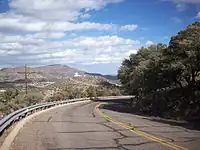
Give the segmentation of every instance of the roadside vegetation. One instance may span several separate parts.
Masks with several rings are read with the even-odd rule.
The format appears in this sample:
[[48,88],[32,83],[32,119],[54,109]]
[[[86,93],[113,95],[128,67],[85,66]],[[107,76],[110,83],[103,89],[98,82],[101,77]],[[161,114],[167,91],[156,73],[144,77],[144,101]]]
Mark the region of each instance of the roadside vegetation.
[[23,91],[14,88],[10,89],[12,88],[8,89],[5,92],[1,93],[0,94],[0,113],[4,115],[14,111],[23,107],[25,107],[36,104],[37,103],[41,102],[43,95],[41,93],[37,92],[31,92],[26,95]]
[[121,95],[120,90],[119,88],[115,86],[110,84],[106,85],[90,86],[78,86],[74,87],[67,84],[65,85],[63,85],[60,89],[47,99],[47,101],[57,101],[66,99],[83,98],[88,97],[92,99],[96,99],[97,97],[104,96],[114,96]]
[[188,26],[186,30],[181,31],[176,35],[171,38],[169,45],[161,44],[153,45],[148,47],[144,47],[140,48],[137,54],[131,54],[128,59],[124,60],[118,72],[118,77],[122,84],[122,89],[124,94],[128,94],[135,95],[135,103],[132,109],[137,112],[143,113],[145,114],[169,118],[192,120],[200,119],[200,22],[196,22]]
[[0,115],[5,115],[10,113],[21,108],[43,102],[48,102],[64,100],[78,98],[83,98],[88,97],[92,99],[96,99],[99,96],[111,96],[120,95],[120,89],[114,85],[108,83],[98,79],[90,77],[91,78],[80,79],[82,78],[73,79],[59,80],[55,82],[55,84],[50,85],[44,88],[30,87],[28,89],[28,93],[26,96],[24,89],[25,88],[18,88],[20,87],[12,88],[8,88],[5,92],[1,92],[0,95]]

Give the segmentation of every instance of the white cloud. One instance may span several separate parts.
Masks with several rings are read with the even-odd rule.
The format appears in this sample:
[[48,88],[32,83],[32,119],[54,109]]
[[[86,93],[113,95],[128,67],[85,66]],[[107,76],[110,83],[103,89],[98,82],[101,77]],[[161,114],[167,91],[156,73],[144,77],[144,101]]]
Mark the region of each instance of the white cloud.
[[42,21],[40,21],[27,17],[26,17],[22,15],[18,15],[11,13],[3,13],[5,14],[0,14],[0,30],[5,32],[22,31],[33,31],[33,32],[37,31],[41,31],[45,25],[46,23]]
[[0,34],[0,46],[4,43],[18,43],[18,42],[22,44],[23,45],[37,45],[45,42],[44,39],[40,38],[42,37],[38,38],[37,37],[38,35],[37,34],[25,35],[24,36],[20,35],[12,35]]
[[79,17],[81,18],[86,19],[91,17],[91,14],[87,13],[83,14]]
[[13,50],[20,49],[22,48],[22,45],[19,43],[17,42],[15,43],[2,43],[1,45],[1,49],[6,50],[10,50],[15,49]]
[[127,51],[125,55],[128,56],[130,56],[132,54],[136,54],[137,52],[137,50],[129,50],[131,51]]
[[120,26],[112,24],[107,24],[95,22],[87,22],[89,21],[80,22],[81,18],[85,20],[93,15],[94,12],[102,9],[109,4],[119,3],[125,0],[76,0],[76,2],[73,0],[9,0],[10,12],[0,13],[0,61],[2,66],[5,66],[5,62],[9,65],[20,65],[24,64],[33,65],[38,65],[58,63],[64,64],[71,63],[90,64],[113,63],[121,63],[121,61],[131,53],[134,53],[141,46],[139,41],[120,37],[118,36],[78,36],[78,32],[74,32],[72,31],[94,30],[99,31],[122,30],[135,31],[139,26],[135,24]]
[[18,13],[37,18],[44,20],[69,21],[75,21],[82,15],[81,11],[84,10],[88,11],[91,10],[98,10],[104,7],[108,4],[113,3],[118,3],[124,1],[122,0],[75,0],[77,1],[71,0],[11,0],[10,5],[11,9],[13,9]]
[[[8,33],[19,32],[63,32],[81,30],[110,30],[115,29],[118,25],[108,24],[104,24],[96,22],[78,22],[78,18],[88,19],[92,14],[93,10],[98,10],[102,8],[111,3],[119,3],[125,0],[98,0],[100,1],[92,0],[77,0],[75,4],[73,0],[42,0],[10,0],[10,11],[5,13],[0,13],[0,32]],[[134,24],[130,25],[125,25],[119,28],[122,30],[127,30],[132,31],[136,29],[139,25]]]
[[147,46],[155,44],[153,42],[149,40],[149,41],[146,42],[146,44]]
[[112,24],[104,24],[93,22],[78,22],[80,18],[86,19],[90,17],[94,12],[104,7],[109,4],[121,2],[125,0],[78,0],[75,3],[74,0],[9,0],[10,12],[2,13],[0,15],[0,32],[11,32],[9,33],[16,32],[35,32],[54,31],[58,31],[63,32],[67,31],[84,30],[108,30],[112,29]]
[[40,32],[32,35],[34,36],[34,37],[38,39],[59,39],[65,37],[65,33],[63,32]]
[[161,0],[164,1],[171,1],[176,4],[176,7],[178,11],[183,11],[187,9],[187,4],[189,4],[200,5],[200,0]]
[[140,44],[140,42],[136,40],[136,41],[128,39],[123,38],[116,36],[108,36],[92,37],[86,37],[82,36],[84,37],[80,37],[73,39],[73,42],[77,44],[76,45],[82,46],[99,47],[99,46],[102,47],[114,46],[123,45],[129,45]]
[[126,30],[133,31],[137,29],[138,27],[138,25],[136,24],[130,24],[132,25],[127,25],[121,26],[120,30]]
[[116,36],[102,36],[94,37],[84,36],[74,37],[66,40],[52,41],[48,39],[51,37],[62,37],[63,33],[35,33],[37,34],[20,35],[16,36],[10,35],[0,35],[0,49],[1,51],[0,60],[3,61],[5,60],[12,64],[23,64],[25,63],[31,65],[55,63],[69,63],[90,64],[115,63],[119,63],[132,52],[136,52],[139,47],[141,46],[139,41],[135,40],[128,39]]
[[112,29],[112,25],[110,24],[103,24],[90,22],[74,23],[69,22],[65,21],[58,21],[60,22],[53,21],[49,22],[47,21],[43,21],[27,17],[21,15],[9,14],[0,14],[0,21],[1,19],[0,26],[0,31],[5,32],[13,32],[13,31],[17,32],[21,31],[26,32],[37,32],[52,31],[63,32],[67,31],[84,30],[108,30]]
[[200,12],[198,12],[196,16],[196,18],[200,19]]
[[[75,63],[84,64],[119,63],[132,52],[136,52],[140,45],[141,42],[116,36],[103,36],[93,37],[85,36],[75,37],[67,40],[57,41],[52,41],[47,39],[46,33],[41,34],[35,34],[16,36],[1,35],[0,38],[1,43],[0,46],[1,51],[0,60],[9,60],[11,64],[19,64],[17,63],[23,64],[25,63],[31,65],[55,63]],[[35,43],[36,40],[41,41],[36,44]]]

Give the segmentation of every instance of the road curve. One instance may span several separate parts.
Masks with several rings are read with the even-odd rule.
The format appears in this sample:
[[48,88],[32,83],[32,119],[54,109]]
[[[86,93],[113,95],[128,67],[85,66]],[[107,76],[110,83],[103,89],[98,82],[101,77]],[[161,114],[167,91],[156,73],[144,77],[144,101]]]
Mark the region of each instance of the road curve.
[[[75,104],[70,106],[66,106],[55,109],[48,112],[40,115],[31,120],[28,124],[26,124],[15,139],[10,149],[11,150],[62,150],[75,149],[82,150],[89,149],[87,150],[94,149],[113,150],[117,149],[128,150],[150,150],[154,149],[157,150],[161,150],[176,149],[152,140],[145,137],[137,134],[112,122],[107,119],[103,117],[94,109],[98,103],[87,102],[89,103]],[[172,127],[168,125],[143,119],[130,114],[117,112],[109,110],[102,109],[101,111],[116,119],[121,122],[128,124],[134,124],[139,129],[144,132],[157,137],[162,137],[162,139],[168,140],[168,141],[181,146],[186,149],[196,150],[200,150],[200,132],[198,131],[190,130],[178,127]],[[177,150],[183,150],[178,148]]]

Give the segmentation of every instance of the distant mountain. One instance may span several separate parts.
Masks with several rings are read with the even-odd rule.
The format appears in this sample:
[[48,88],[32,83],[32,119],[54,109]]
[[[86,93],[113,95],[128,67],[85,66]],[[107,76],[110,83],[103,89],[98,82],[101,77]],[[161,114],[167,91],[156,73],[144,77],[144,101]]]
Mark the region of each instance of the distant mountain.
[[109,80],[118,80],[117,75],[104,75],[105,78]]
[[[30,80],[35,81],[45,81],[43,80],[49,81],[57,79],[61,79],[78,76],[80,77],[87,76],[93,76],[113,81],[118,79],[117,78],[116,76],[109,75],[105,75],[93,73],[88,73],[84,71],[79,70],[68,66],[67,65],[53,64],[54,65],[50,65],[37,67],[31,68],[33,67],[27,67],[28,77]],[[6,68],[0,69],[0,82],[16,82],[24,80],[24,77],[25,67],[17,67],[13,68]]]
[[85,73],[88,75],[97,76],[105,78],[109,80],[116,81],[114,80],[118,80],[116,75],[104,75],[97,73]]
[[84,75],[85,73],[86,72],[73,68],[72,68],[66,65],[54,64],[55,65],[51,65],[39,67],[35,68],[36,71],[42,75],[47,78],[61,78],[59,79],[69,77],[74,77],[74,76],[77,72],[80,75]]
[[[0,70],[0,80],[1,82],[6,81],[12,81],[21,80],[25,78],[25,67],[16,67],[12,68],[4,68]],[[36,79],[40,79],[44,77],[37,73],[37,71],[33,68],[27,67],[27,72],[32,72],[32,73],[27,75],[29,75],[29,78]]]

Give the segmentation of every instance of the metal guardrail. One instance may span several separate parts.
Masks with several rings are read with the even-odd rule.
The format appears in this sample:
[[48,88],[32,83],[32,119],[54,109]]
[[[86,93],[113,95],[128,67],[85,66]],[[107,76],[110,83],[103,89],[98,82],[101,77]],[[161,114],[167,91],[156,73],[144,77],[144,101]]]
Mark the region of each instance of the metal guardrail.
[[[33,113],[38,110],[49,108],[58,105],[62,105],[64,104],[77,102],[81,101],[90,100],[90,98],[81,98],[79,99],[67,100],[63,101],[53,102],[49,102],[38,104],[31,106],[20,109],[11,113],[0,120],[0,136],[4,131],[4,130],[8,128],[13,122],[17,121],[26,116]],[[104,100],[111,99],[129,99],[132,97],[130,96],[111,96],[109,97],[98,97],[98,99],[106,99]]]
[[23,108],[20,109],[11,113],[0,120],[0,133],[1,135],[4,131],[6,129],[14,122],[28,115],[33,113],[34,112],[38,110],[43,109],[49,108],[54,106],[59,105],[70,103],[82,101],[87,100],[89,100],[89,98],[83,98],[81,99],[77,99],[69,100],[54,102],[50,102],[38,104],[31,106]]

